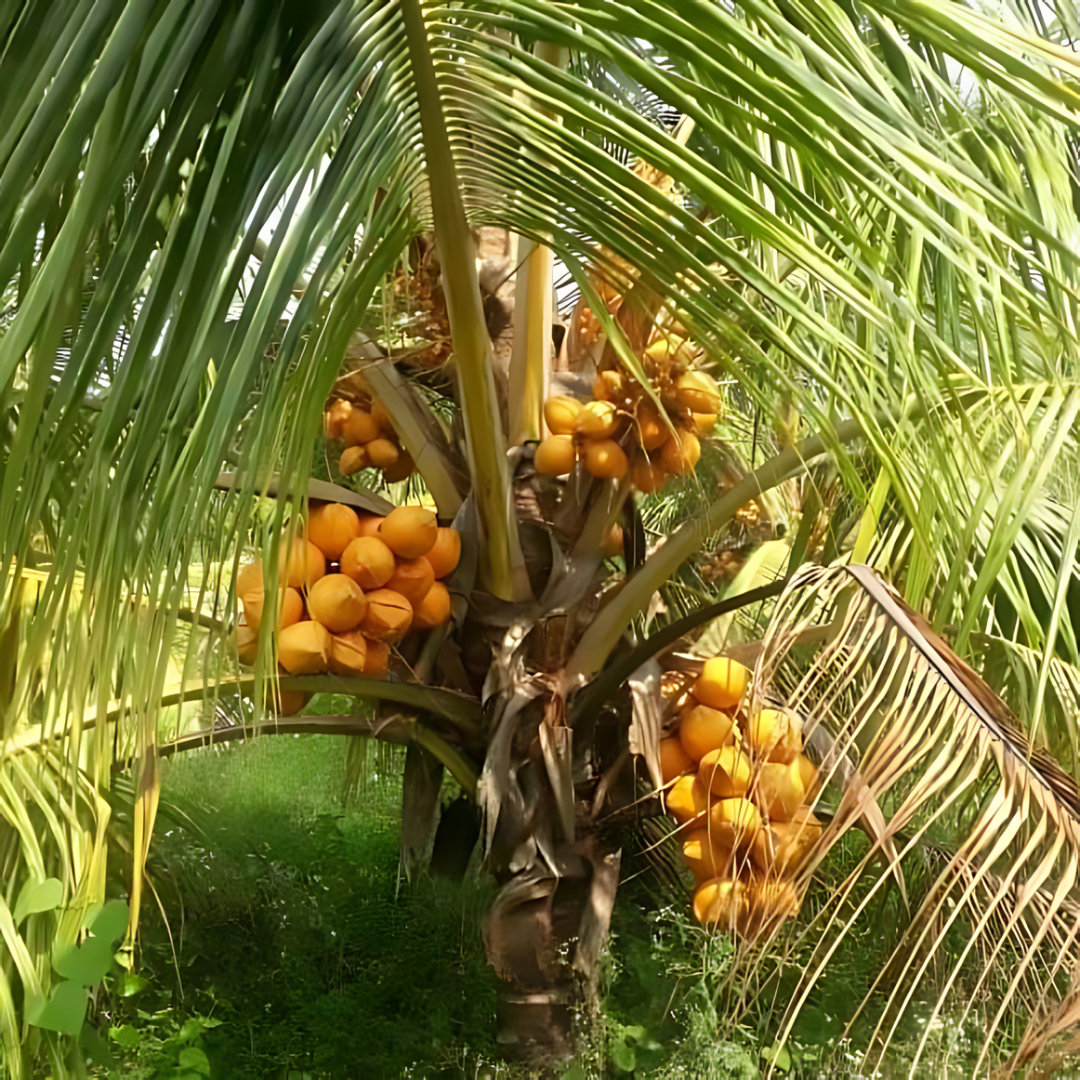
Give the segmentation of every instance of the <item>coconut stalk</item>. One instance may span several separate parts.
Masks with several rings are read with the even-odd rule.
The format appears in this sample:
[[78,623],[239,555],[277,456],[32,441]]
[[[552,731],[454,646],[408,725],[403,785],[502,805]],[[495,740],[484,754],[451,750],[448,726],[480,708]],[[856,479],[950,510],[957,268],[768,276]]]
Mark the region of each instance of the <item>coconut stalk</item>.
[[493,356],[480,293],[476,262],[476,245],[466,217],[438,86],[421,0],[402,0],[401,6],[414,77],[423,138],[434,229],[447,310],[459,378],[469,466],[482,534],[482,575],[488,589],[503,600],[522,599],[530,595],[510,494],[510,481],[504,437],[493,376]]

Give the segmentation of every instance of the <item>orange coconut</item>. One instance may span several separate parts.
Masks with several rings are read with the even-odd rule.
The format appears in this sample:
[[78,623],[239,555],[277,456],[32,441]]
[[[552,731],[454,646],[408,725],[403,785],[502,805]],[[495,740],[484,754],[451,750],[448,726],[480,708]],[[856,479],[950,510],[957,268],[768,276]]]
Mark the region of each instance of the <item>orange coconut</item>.
[[770,821],[789,821],[802,804],[805,796],[805,790],[797,761],[794,760],[789,764],[769,762],[762,763],[755,783],[754,796],[758,806],[768,816]]
[[397,460],[392,464],[383,468],[384,479],[389,483],[396,483],[406,479],[413,473],[415,466],[414,460],[406,450],[400,450]]
[[719,414],[721,406],[721,396],[716,381],[702,371],[691,371],[677,378],[675,385],[675,395],[679,402],[693,413],[706,414]]
[[708,817],[708,828],[714,843],[735,848],[750,846],[761,828],[761,816],[754,804],[745,798],[736,797],[719,799],[711,805]]
[[565,475],[573,471],[576,463],[576,451],[572,436],[565,434],[556,434],[540,442],[535,449],[533,461],[534,468],[541,475],[553,477]]
[[366,614],[367,601],[361,587],[349,576],[342,573],[324,575],[308,592],[308,607],[311,617],[321,623],[332,633],[339,633],[351,630],[358,626]]
[[399,593],[407,599],[414,609],[419,606],[435,582],[435,576],[432,566],[425,557],[410,559],[399,559],[394,573],[386,584],[386,588]]
[[801,906],[797,892],[790,882],[772,879],[752,878],[745,885],[745,906],[737,922],[738,931],[750,941],[761,935],[772,933],[788,918],[796,916]]
[[694,696],[704,704],[716,709],[731,709],[738,705],[750,681],[751,673],[747,668],[735,661],[725,657],[717,657],[706,661],[701,675],[695,683],[693,689]]
[[609,438],[615,431],[618,425],[618,417],[616,408],[612,403],[605,401],[591,401],[584,406],[576,421],[576,428],[577,432],[589,438],[602,439]]
[[586,443],[584,451],[585,466],[592,475],[601,479],[619,479],[627,473],[629,466],[625,453],[615,441],[610,439],[601,439]]
[[659,748],[661,771],[663,782],[667,784],[686,771],[696,767],[696,763],[687,753],[677,737],[670,737],[659,740]]
[[393,466],[398,462],[401,455],[401,450],[395,443],[386,438],[379,437],[368,442],[365,446],[370,464],[375,467],[382,469],[386,469]]
[[352,411],[352,403],[346,400],[340,399],[331,404],[324,414],[324,432],[327,438],[340,440],[343,436],[343,426]]
[[384,517],[368,513],[360,513],[359,516],[360,531],[359,535],[362,537],[377,537],[379,528],[385,519]]
[[461,550],[461,537],[456,529],[445,527],[439,527],[434,545],[430,551],[424,556],[430,564],[437,580],[446,577],[455,570],[460,560]]
[[331,652],[331,636],[328,630],[318,622],[307,620],[288,627],[281,631],[278,640],[278,659],[287,672],[293,675],[316,674],[327,670]]
[[634,462],[632,474],[632,481],[635,488],[645,494],[651,494],[660,489],[667,477],[666,471],[661,464],[651,462],[647,457],[639,457]]
[[561,396],[557,396],[548,399],[545,403],[543,409],[545,421],[549,429],[553,435],[572,435],[576,430],[576,422],[582,410],[582,404],[574,398]]
[[697,879],[702,880],[722,876],[733,876],[734,864],[732,849],[716,843],[710,837],[707,829],[696,829],[686,834],[682,846],[683,860]]
[[643,449],[647,452],[661,448],[669,437],[669,430],[655,409],[651,405],[643,404],[638,407],[637,414],[637,424],[640,443]]
[[372,417],[377,424],[380,431],[384,434],[390,436],[395,436],[395,430],[389,412],[380,401],[374,401],[370,410]]
[[309,588],[326,573],[326,560],[321,550],[309,541],[299,536],[294,537],[291,543],[283,535],[279,552],[279,585],[287,585],[294,588]]
[[292,690],[279,690],[275,704],[278,716],[290,716],[299,713],[313,695],[308,692]]
[[312,508],[309,512],[307,534],[310,541],[321,550],[328,560],[337,562],[350,542],[360,536],[360,520],[355,511],[349,506],[338,503],[327,503]]
[[[297,623],[303,615],[303,600],[299,592],[294,588],[278,589],[278,615],[276,627],[279,630]],[[261,589],[257,591],[252,590],[244,597],[243,604],[246,623],[250,629],[257,632],[263,619],[265,603],[265,592]]]
[[370,442],[379,436],[379,429],[378,425],[369,412],[359,409],[353,409],[343,422],[341,428],[341,436],[344,440],[347,447],[359,446]]
[[354,580],[365,592],[381,588],[390,580],[396,570],[396,561],[390,548],[379,538],[372,536],[363,536],[350,542],[341,556],[340,566],[341,572]]
[[235,583],[236,587],[235,591],[238,599],[242,600],[246,593],[253,591],[263,591],[263,567],[259,560],[240,568],[237,574]]
[[249,626],[244,623],[237,625],[235,633],[235,643],[240,663],[246,666],[254,666],[257,655],[258,633]]
[[625,545],[623,529],[617,524],[613,524],[604,536],[601,546],[604,555],[609,558],[615,558],[622,557],[625,553]]
[[693,774],[678,778],[667,793],[665,798],[667,810],[680,825],[695,821],[704,821],[710,805],[710,801],[708,791]]
[[693,910],[695,918],[704,926],[715,927],[722,932],[735,930],[745,917],[746,902],[744,897],[745,887],[744,882],[717,877],[702,882],[695,891],[693,899]]
[[678,431],[665,442],[660,452],[660,461],[670,474],[681,476],[693,472],[701,454],[700,443],[696,435],[689,431]]
[[679,738],[686,752],[696,761],[700,761],[708,752],[719,749],[727,744],[735,727],[735,721],[730,715],[718,709],[692,703],[691,707],[684,712],[680,719]]
[[711,435],[714,429],[718,418],[717,414],[713,414],[693,413],[692,420],[695,434],[699,436],[707,436]]
[[445,585],[439,581],[435,581],[420,603],[414,610],[414,617],[413,626],[418,629],[429,630],[448,622],[451,616],[451,604],[450,595]]
[[704,755],[700,762],[699,775],[702,783],[716,796],[723,799],[741,796],[746,792],[751,780],[751,769],[750,762],[738,747],[732,745],[710,751]]
[[413,607],[403,595],[388,589],[378,589],[367,594],[368,608],[362,626],[365,636],[388,643],[398,642],[409,629],[413,618]]
[[746,742],[757,755],[775,762],[789,763],[795,761],[802,749],[802,721],[796,714],[775,709],[763,709],[751,716],[746,726]]
[[389,646],[384,642],[368,638],[366,642],[367,648],[367,653],[363,675],[379,679],[387,673],[390,653]]
[[362,446],[353,446],[345,449],[339,459],[338,468],[343,476],[351,476],[363,470],[371,464],[366,447]]
[[434,546],[438,532],[437,519],[434,511],[422,506],[403,506],[395,509],[384,520],[379,530],[379,536],[397,556],[407,559],[414,559],[426,555]]
[[808,859],[821,834],[821,823],[808,807],[798,808],[789,822],[770,822],[769,828],[760,830],[751,847],[751,855],[755,863],[768,874],[791,875]]
[[345,632],[332,635],[329,667],[331,672],[338,675],[350,677],[363,675],[367,659],[367,640],[358,628]]

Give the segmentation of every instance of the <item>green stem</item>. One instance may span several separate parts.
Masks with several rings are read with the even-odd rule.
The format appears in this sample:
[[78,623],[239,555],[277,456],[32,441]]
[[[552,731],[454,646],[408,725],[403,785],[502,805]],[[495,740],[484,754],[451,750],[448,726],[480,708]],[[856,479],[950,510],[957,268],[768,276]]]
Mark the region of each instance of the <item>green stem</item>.
[[421,0],[400,0],[418,101],[437,249],[458,374],[470,472],[482,533],[482,566],[489,589],[502,599],[513,600],[530,595],[512,504],[505,441],[495,391],[492,356],[477,275],[475,242],[467,221],[434,66]]
[[836,426],[829,443],[821,436],[814,436],[782,451],[736,485],[699,515],[679,527],[645,562],[616,597],[601,611],[582,637],[566,667],[566,690],[593,677],[606,661],[622,634],[637,614],[646,609],[653,595],[691,554],[700,549],[705,540],[726,525],[747,502],[806,469],[810,461],[827,451],[830,445],[849,443],[864,434],[861,422],[850,419]]

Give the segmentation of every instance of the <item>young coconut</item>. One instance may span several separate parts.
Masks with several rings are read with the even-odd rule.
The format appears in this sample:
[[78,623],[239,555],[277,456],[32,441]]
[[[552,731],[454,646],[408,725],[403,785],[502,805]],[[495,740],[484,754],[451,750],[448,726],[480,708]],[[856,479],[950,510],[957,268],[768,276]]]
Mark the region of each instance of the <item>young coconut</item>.
[[679,729],[679,738],[686,752],[696,761],[701,761],[707,753],[721,748],[730,742],[736,726],[733,717],[718,709],[695,703],[681,715]]
[[789,764],[767,762],[761,765],[754,788],[755,802],[771,821],[788,822],[805,800],[805,791],[797,761],[793,761]]
[[310,541],[323,552],[324,556],[331,561],[337,562],[350,542],[360,536],[360,519],[351,507],[338,503],[326,503],[312,508],[309,512],[307,534]]
[[408,600],[400,594],[388,589],[379,589],[367,594],[368,608],[362,624],[363,633],[366,637],[389,643],[395,643],[403,637],[410,627],[413,617],[413,609]]
[[294,624],[281,631],[278,640],[278,660],[290,675],[318,674],[327,670],[331,652],[331,634],[321,623],[309,620]]
[[236,597],[242,602],[245,595],[251,591],[263,591],[263,569],[261,561],[256,561],[240,568],[237,574],[235,584]]
[[239,660],[242,665],[253,666],[257,659],[258,632],[244,623],[237,625],[235,632],[235,643]]
[[667,427],[662,421],[654,408],[647,404],[643,404],[638,407],[637,414],[637,423],[640,445],[646,452],[650,452],[663,446],[667,440],[670,433]]
[[663,783],[667,784],[685,772],[696,767],[696,763],[685,750],[677,737],[670,737],[659,740],[659,754]]
[[725,657],[717,657],[706,661],[701,675],[695,683],[692,692],[698,700],[714,709],[732,709],[738,705],[750,682],[751,672],[741,664]]
[[437,518],[434,511],[421,506],[403,506],[395,509],[385,518],[379,530],[379,536],[396,555],[405,559],[414,559],[427,555],[434,545],[438,534]]
[[544,418],[548,428],[553,435],[572,435],[576,430],[577,420],[582,410],[582,404],[574,398],[562,396],[548,398],[543,407]]
[[388,439],[380,437],[372,440],[365,446],[370,464],[376,468],[385,469],[392,467],[398,462],[401,452],[397,445]]
[[737,746],[727,746],[706,753],[701,760],[698,774],[703,785],[719,798],[724,799],[743,796],[750,784],[751,774],[750,762]]
[[694,413],[692,416],[692,421],[695,434],[702,437],[706,437],[711,435],[715,427],[718,418],[718,414]]
[[744,797],[720,799],[712,804],[708,818],[708,828],[714,843],[734,848],[749,847],[761,828],[761,817],[755,805]]
[[[300,594],[295,588],[288,587],[278,590],[278,608],[276,628],[279,631],[300,621],[303,615],[303,600]],[[264,616],[265,602],[265,592],[261,589],[257,591],[251,590],[243,599],[245,621],[250,629],[257,632]]]
[[762,709],[749,719],[746,730],[746,741],[758,756],[775,762],[788,763],[795,761],[802,749],[801,720],[796,714],[774,709]]
[[613,439],[600,439],[586,444],[584,452],[584,461],[587,469],[595,477],[602,479],[619,479],[626,475],[629,465],[626,455],[618,444]]
[[279,690],[276,697],[276,713],[280,716],[290,716],[298,714],[308,702],[313,695],[309,692],[290,690]]
[[808,859],[821,834],[821,823],[808,807],[799,807],[789,822],[772,822],[756,836],[751,847],[751,857],[762,870],[771,875],[791,876]]
[[341,557],[340,566],[341,572],[351,578],[366,592],[381,588],[390,580],[396,570],[396,561],[393,553],[383,541],[373,536],[363,536],[349,543]]
[[395,463],[383,469],[383,475],[386,482],[391,483],[401,482],[409,477],[414,470],[415,466],[414,460],[407,451],[401,450]]
[[745,887],[743,882],[718,877],[702,882],[695,891],[693,899],[693,910],[695,918],[705,927],[714,927],[723,932],[731,932],[743,921],[746,904],[744,895]]
[[366,640],[367,652],[363,675],[375,678],[381,678],[387,673],[390,653],[389,647],[386,643],[368,638]]
[[372,417],[378,426],[380,432],[388,436],[395,437],[395,430],[389,413],[381,401],[374,401],[370,410]]
[[414,609],[419,606],[435,582],[435,574],[428,560],[424,556],[413,559],[401,559],[397,561],[395,572],[386,584],[386,588],[399,593],[407,599]]
[[364,674],[368,650],[367,641],[359,629],[333,635],[331,643],[330,672],[345,677],[355,677]]
[[710,837],[707,829],[698,829],[687,833],[682,845],[683,860],[698,880],[708,879],[720,876],[734,876],[733,849],[715,843]]
[[445,585],[440,581],[435,581],[418,606],[415,607],[413,625],[416,629],[430,630],[442,625],[449,621],[451,616],[451,604],[450,595]]
[[385,519],[384,517],[368,513],[358,514],[360,526],[359,537],[377,537],[379,528]]
[[667,478],[666,470],[658,463],[653,463],[646,457],[638,457],[634,463],[632,474],[632,481],[635,488],[645,494],[652,494],[659,490]]
[[341,428],[341,435],[347,448],[365,444],[377,438],[379,434],[379,427],[369,412],[359,409],[353,409],[344,421]]
[[745,890],[745,905],[737,924],[738,931],[748,940],[752,940],[765,933],[772,933],[787,919],[797,915],[801,906],[797,892],[790,882],[771,879],[752,878],[747,884]]
[[343,427],[352,411],[352,403],[346,400],[340,399],[331,404],[324,414],[324,433],[327,438],[334,439],[343,439]]
[[300,536],[295,536],[290,544],[283,535],[279,552],[279,585],[286,585],[298,589],[309,588],[326,573],[326,559],[322,552],[314,544]]
[[446,577],[455,570],[460,560],[461,550],[461,537],[456,529],[441,526],[438,530],[435,542],[431,550],[424,556],[431,566],[436,578],[441,579]]
[[332,633],[339,633],[351,630],[358,626],[366,614],[367,600],[361,588],[352,577],[342,573],[325,575],[308,592],[308,607],[311,617],[322,624]]
[[690,371],[678,378],[675,385],[675,395],[679,402],[693,413],[704,414],[719,414],[721,407],[721,396],[716,381],[702,371]]
[[563,476],[573,471],[576,463],[576,451],[572,436],[565,434],[557,434],[549,437],[538,444],[534,452],[533,463],[535,469],[540,475],[552,477]]
[[670,474],[680,476],[693,472],[700,458],[701,452],[699,440],[692,431],[678,431],[664,443],[660,453],[660,462]]
[[678,778],[668,791],[665,798],[667,810],[676,820],[681,825],[694,821],[704,822],[710,803],[708,791],[693,774]]
[[371,465],[366,447],[362,446],[353,446],[345,449],[339,459],[338,468],[342,475],[347,477],[356,474]]

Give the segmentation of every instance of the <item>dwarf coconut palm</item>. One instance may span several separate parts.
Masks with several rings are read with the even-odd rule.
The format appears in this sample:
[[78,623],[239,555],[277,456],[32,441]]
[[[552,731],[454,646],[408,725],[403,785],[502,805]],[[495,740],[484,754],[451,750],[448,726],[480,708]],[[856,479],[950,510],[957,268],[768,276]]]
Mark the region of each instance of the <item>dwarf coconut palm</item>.
[[[1080,795],[1071,777],[1080,681],[1077,569],[1078,74],[1070,4],[800,0],[520,1],[5,0],[0,6],[0,383],[3,399],[0,823],[0,1032],[3,1066],[13,1078],[72,1071],[89,994],[117,956],[133,965],[164,753],[207,742],[207,732],[332,731],[405,743],[404,838],[408,870],[418,870],[437,830],[440,782],[448,769],[477,809],[484,867],[500,885],[487,925],[488,952],[506,988],[501,1022],[522,1051],[544,1058],[569,1053],[573,1019],[594,989],[619,877],[618,823],[656,830],[659,737],[672,718],[663,671],[688,676],[723,648],[754,666],[748,701],[796,710],[821,777],[822,838],[796,880],[803,913],[735,951],[726,1024],[771,994],[770,1037],[780,1047],[839,948],[891,899],[888,958],[849,1022],[868,1065],[881,1060],[913,1011],[929,1021],[914,1058],[944,1051],[929,1035],[943,1012],[972,1019],[979,1034],[960,1066],[971,1073],[1064,1052],[1078,1014],[1076,885],[1080,855]],[[426,497],[464,536],[451,624],[395,658],[391,679],[274,676],[274,640],[263,633],[254,674],[240,672],[231,645],[235,571],[254,549],[272,566],[314,498],[339,499],[379,514],[408,493]],[[719,383],[724,405],[695,471],[650,497],[581,467],[560,481],[533,467],[546,395],[589,396],[598,370],[631,380],[669,423],[644,361],[657,338],[675,332]],[[377,473],[345,479],[323,453],[322,414],[329,397],[360,385],[379,398],[420,478],[380,490]],[[478,276],[476,234],[487,227],[515,236],[512,350],[493,350]],[[120,771],[135,778],[126,908],[105,873]],[[271,717],[281,692],[346,693],[370,706],[353,717]],[[813,890],[841,847],[847,875]],[[602,550],[615,522],[624,538],[614,562]],[[468,812],[438,831],[468,835]]]

